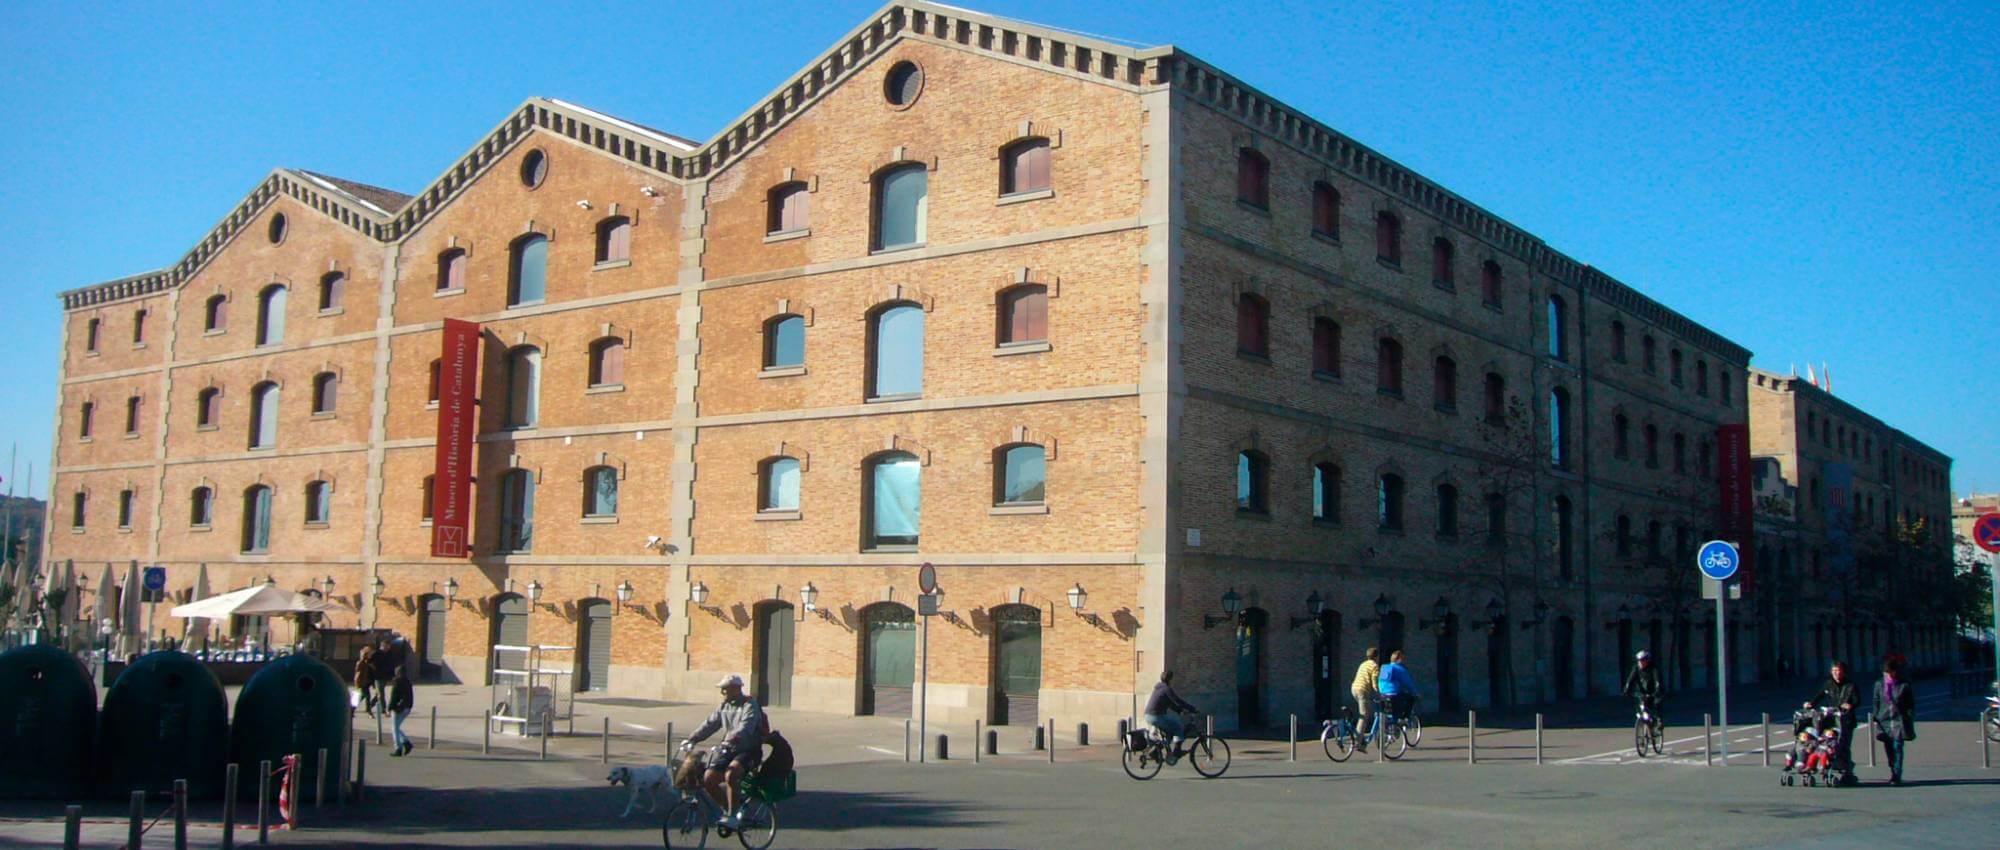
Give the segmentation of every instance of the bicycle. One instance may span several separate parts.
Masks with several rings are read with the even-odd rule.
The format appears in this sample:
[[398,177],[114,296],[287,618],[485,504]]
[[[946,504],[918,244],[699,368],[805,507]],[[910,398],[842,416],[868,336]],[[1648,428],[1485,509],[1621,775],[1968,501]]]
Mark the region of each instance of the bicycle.
[[[1169,749],[1169,739],[1154,728],[1148,727],[1129,731],[1121,761],[1125,772],[1136,780],[1151,780],[1170,761],[1185,755],[1196,772],[1204,778],[1217,778],[1227,770],[1231,762],[1230,748],[1226,740],[1204,732],[1198,732],[1185,738],[1181,747]],[[1194,714],[1182,712],[1183,729],[1196,728]]]
[[1981,724],[1987,739],[1993,742],[2000,742],[2000,696],[1987,696],[1988,705],[1981,713]]
[[1324,721],[1321,734],[1322,747],[1329,759],[1335,762],[1344,762],[1353,754],[1360,742],[1358,725],[1354,719],[1352,709],[1342,706],[1339,716]]
[[[794,795],[796,791],[796,770],[774,787],[746,775],[739,784],[740,800],[738,825],[732,827],[721,824],[722,806],[714,800],[704,784],[697,782],[693,790],[675,788],[680,796],[666,814],[662,827],[663,846],[671,850],[675,848],[705,849],[711,828],[720,839],[726,840],[734,835],[746,850],[764,850],[773,844],[778,830],[777,803]],[[670,772],[678,777],[681,763],[692,756],[693,744],[683,741],[670,761]]]
[[1663,754],[1664,721],[1656,716],[1647,700],[1641,698],[1635,717],[1635,750],[1640,758],[1646,758],[1650,752],[1653,756]]
[[1398,760],[1422,738],[1422,725],[1414,710],[1414,702],[1406,717],[1390,711],[1390,700],[1385,698],[1378,702],[1375,727],[1370,734],[1375,743],[1382,748],[1382,755],[1389,760]]

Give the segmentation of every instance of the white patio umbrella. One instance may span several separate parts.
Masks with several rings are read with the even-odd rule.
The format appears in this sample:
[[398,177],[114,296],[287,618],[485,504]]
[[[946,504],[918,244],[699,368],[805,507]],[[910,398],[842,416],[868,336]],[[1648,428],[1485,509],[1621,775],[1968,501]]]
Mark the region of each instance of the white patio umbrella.
[[141,633],[142,625],[142,613],[141,600],[144,594],[138,561],[130,561],[120,600],[120,633],[130,639],[135,650],[143,646]]
[[170,611],[173,617],[220,620],[235,616],[278,615],[282,614],[352,612],[351,608],[338,603],[282,589],[274,585],[260,584],[177,606]]
[[[184,633],[185,642],[191,643],[198,638],[205,649],[208,641],[209,626],[206,619],[196,618],[189,621],[188,628]],[[206,599],[211,593],[210,584],[205,562],[199,564],[197,576],[191,591],[190,600]]]

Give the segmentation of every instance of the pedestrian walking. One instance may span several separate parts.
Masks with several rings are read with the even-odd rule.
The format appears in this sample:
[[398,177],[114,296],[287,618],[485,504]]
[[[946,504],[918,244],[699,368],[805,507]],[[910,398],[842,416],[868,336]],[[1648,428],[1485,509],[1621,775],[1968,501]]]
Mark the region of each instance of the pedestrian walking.
[[[1366,651],[1364,660],[1357,669],[1350,690],[1359,708],[1360,724],[1357,728],[1364,731],[1372,729],[1371,723],[1379,695],[1378,685],[1381,666],[1379,662],[1379,648],[1370,646]],[[1356,748],[1366,751],[1367,736],[1359,736]]]
[[412,742],[403,730],[404,721],[412,712],[414,705],[413,685],[406,671],[400,667],[395,670],[387,703],[387,710],[392,714],[395,748],[390,755],[399,757],[407,754],[414,749]]
[[1848,665],[1841,661],[1834,661],[1829,670],[1829,677],[1819,690],[1802,705],[1809,709],[1822,704],[1832,710],[1839,729],[1839,761],[1841,769],[1851,774],[1853,769],[1852,740],[1857,723],[1855,712],[1861,701],[1858,686],[1853,680]]
[[375,715],[374,687],[375,683],[374,658],[376,650],[373,646],[364,645],[358,652],[352,681],[360,693],[360,705],[371,717]]
[[1899,656],[1893,655],[1884,660],[1881,679],[1875,690],[1874,722],[1877,739],[1882,742],[1891,773],[1889,784],[1896,786],[1902,785],[1906,742],[1916,739],[1915,716],[1915,699],[1910,682],[1902,676],[1903,665]]

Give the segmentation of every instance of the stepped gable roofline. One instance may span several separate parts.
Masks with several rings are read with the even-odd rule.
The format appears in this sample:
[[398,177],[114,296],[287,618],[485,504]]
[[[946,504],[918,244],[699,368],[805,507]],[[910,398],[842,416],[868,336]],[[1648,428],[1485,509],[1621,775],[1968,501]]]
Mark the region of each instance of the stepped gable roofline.
[[621,126],[638,133],[649,134],[657,140],[680,148],[685,151],[692,151],[699,147],[700,143],[675,134],[668,133],[627,119],[622,119],[564,100],[553,98],[541,98],[552,104],[593,117],[601,121]]
[[148,295],[170,288],[173,282],[173,269],[169,268],[144,273],[62,292],[58,295],[67,311]]
[[298,170],[298,173],[333,191],[341,192],[353,200],[367,206],[379,215],[385,218],[404,205],[412,196],[400,192],[344,179],[312,171]]
[[1801,376],[1778,373],[1752,366],[1749,371],[1750,377],[1761,376],[1767,378],[1767,387],[1782,392],[1791,392],[1811,397],[1815,402],[1834,409],[1838,413],[1888,432],[1889,440],[1899,446],[1911,449],[1947,466],[1951,463],[1951,457],[1900,429],[1891,426],[1877,416],[1856,406],[1833,394],[1821,389]]

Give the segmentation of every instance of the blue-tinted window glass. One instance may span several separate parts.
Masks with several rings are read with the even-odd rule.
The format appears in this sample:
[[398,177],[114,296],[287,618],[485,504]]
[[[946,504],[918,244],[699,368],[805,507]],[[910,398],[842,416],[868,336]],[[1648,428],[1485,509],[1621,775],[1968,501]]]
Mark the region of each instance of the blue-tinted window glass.
[[285,318],[288,290],[281,286],[271,286],[262,293],[260,306],[257,345],[274,345],[282,342],[285,334]]
[[1045,467],[1045,452],[1043,447],[1038,445],[1021,445],[1006,449],[1004,456],[1004,476],[1001,498],[1002,503],[1038,503],[1044,501]]
[[799,316],[787,316],[775,322],[770,328],[767,349],[766,368],[802,365],[805,340],[805,327],[803,318]]
[[871,516],[869,526],[872,545],[917,545],[920,522],[920,466],[916,457],[906,453],[896,453],[884,456],[876,461],[872,470]]
[[615,469],[608,467],[597,467],[590,471],[587,484],[588,500],[586,508],[586,515],[595,516],[615,516],[618,511],[618,483]]
[[887,309],[876,315],[875,348],[872,360],[872,396],[916,395],[922,392],[924,357],[924,313],[918,306],[904,304]]
[[781,457],[771,461],[767,467],[763,501],[759,507],[763,510],[775,510],[784,511],[797,510],[799,506],[800,464],[795,458]]
[[927,197],[927,174],[923,165],[911,164],[893,168],[879,177],[877,193],[876,249],[887,249],[923,243],[926,239]]
[[516,243],[514,250],[512,277],[512,289],[510,293],[509,306],[543,301],[545,296],[548,241],[546,237],[537,234],[529,236]]

